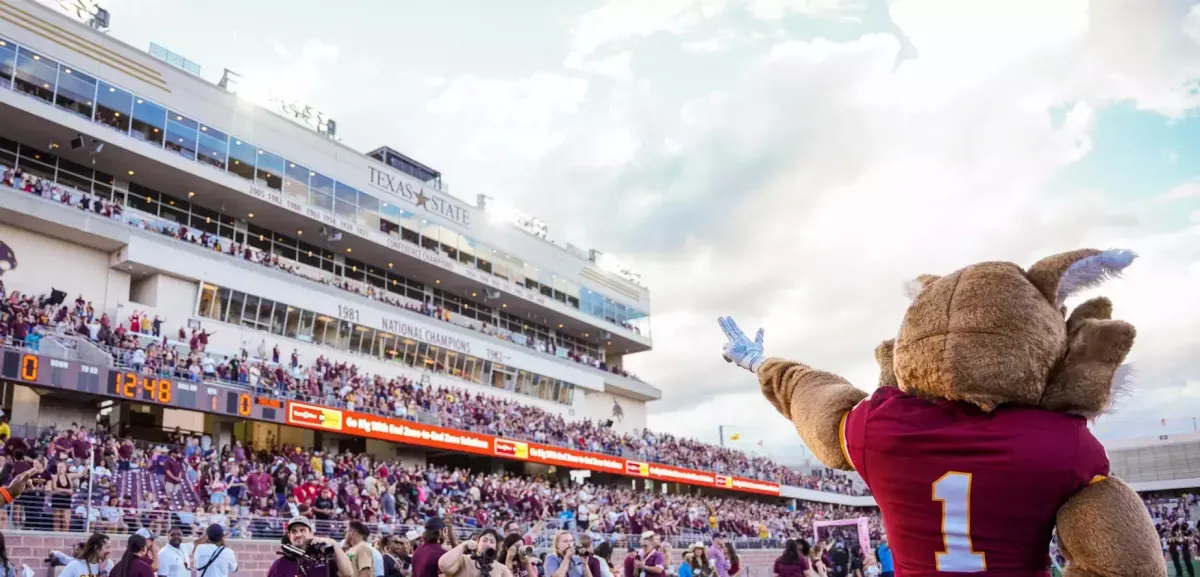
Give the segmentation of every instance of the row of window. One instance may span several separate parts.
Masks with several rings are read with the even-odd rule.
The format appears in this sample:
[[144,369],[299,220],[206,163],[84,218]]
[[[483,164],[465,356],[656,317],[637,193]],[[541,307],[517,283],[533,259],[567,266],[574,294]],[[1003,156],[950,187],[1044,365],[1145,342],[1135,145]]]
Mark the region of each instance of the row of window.
[[379,230],[428,249],[438,251],[455,260],[489,274],[515,282],[593,316],[649,334],[647,314],[598,294],[494,249],[479,244],[449,228],[438,225],[391,204],[174,111],[0,38],[0,86],[21,92],[148,143],[165,148],[179,155],[280,192],[290,199],[315,206],[356,222],[369,230]]
[[85,192],[220,238],[226,247],[232,242],[248,245],[285,259],[323,270],[337,276],[371,284],[377,288],[424,303],[429,302],[457,314],[513,332],[588,354],[594,358],[604,359],[598,339],[580,338],[516,316],[466,297],[462,297],[406,277],[390,268],[381,269],[282,234],[251,224],[244,229],[233,217],[131,182],[128,193],[112,187],[112,176],[58,157],[44,150],[21,144],[0,137],[0,165],[17,167],[36,176]]
[[327,346],[339,350],[402,363],[412,368],[446,373],[467,381],[569,405],[573,400],[574,385],[567,382],[389,333],[242,292],[202,283],[195,315],[286,337]]

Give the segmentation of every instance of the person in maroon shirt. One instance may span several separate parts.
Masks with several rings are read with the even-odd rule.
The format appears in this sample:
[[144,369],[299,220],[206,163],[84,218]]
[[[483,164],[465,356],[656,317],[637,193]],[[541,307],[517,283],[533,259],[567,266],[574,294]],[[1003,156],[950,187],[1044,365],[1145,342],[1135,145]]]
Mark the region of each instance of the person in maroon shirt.
[[163,466],[165,479],[164,484],[166,491],[169,496],[174,496],[178,491],[179,487],[183,481],[183,468],[178,451],[172,448],[168,457]]
[[127,548],[121,559],[112,569],[110,573],[111,577],[155,577],[157,561],[157,546],[138,533],[130,536],[127,542]]
[[451,547],[455,546],[453,533],[440,517],[431,517],[426,521],[422,541],[422,545],[415,550],[412,556],[412,570],[411,577],[439,577],[438,560],[450,549],[443,544],[449,539]]

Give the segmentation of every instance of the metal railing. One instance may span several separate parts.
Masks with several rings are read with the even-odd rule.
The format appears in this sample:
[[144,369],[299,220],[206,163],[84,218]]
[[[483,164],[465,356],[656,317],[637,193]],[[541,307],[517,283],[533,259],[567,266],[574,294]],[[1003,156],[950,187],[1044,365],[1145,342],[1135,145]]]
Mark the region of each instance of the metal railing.
[[[292,515],[286,509],[275,515],[261,515],[247,512],[238,507],[228,513],[196,513],[192,511],[120,507],[95,504],[89,507],[77,498],[69,507],[53,507],[49,496],[39,492],[26,492],[14,503],[0,508],[0,532],[14,530],[86,535],[95,532],[126,534],[145,528],[155,535],[165,535],[171,528],[179,528],[186,538],[198,537],[210,523],[222,525],[231,539],[279,541],[284,536],[286,524]],[[588,534],[598,541],[607,541],[620,550],[640,545],[640,536],[584,529],[573,525],[564,529],[576,535]],[[782,547],[784,537],[763,538],[742,536],[728,536],[738,549],[774,549]],[[422,533],[423,525],[412,524],[365,522],[372,535]],[[696,542],[711,542],[711,533],[689,531],[663,536],[663,541],[678,549],[684,549]],[[349,521],[343,517],[336,519],[313,519],[317,534],[338,539],[343,537]],[[542,529],[529,534],[538,549],[548,549],[561,528],[555,523],[545,523]],[[486,527],[456,524],[452,528],[457,538],[464,540]],[[521,531],[530,531],[527,524]]]

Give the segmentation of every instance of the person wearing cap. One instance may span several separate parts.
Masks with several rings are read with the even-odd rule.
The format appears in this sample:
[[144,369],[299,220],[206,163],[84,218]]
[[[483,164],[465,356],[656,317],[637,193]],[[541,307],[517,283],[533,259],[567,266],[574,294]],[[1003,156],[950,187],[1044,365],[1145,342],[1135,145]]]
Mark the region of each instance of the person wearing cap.
[[644,531],[641,536],[641,542],[642,546],[640,550],[631,555],[627,555],[624,564],[625,577],[663,577],[665,561],[663,555],[658,549],[660,542],[660,537],[653,531]]
[[453,532],[440,517],[430,517],[425,524],[425,530],[422,536],[422,545],[416,549],[412,556],[412,577],[438,577],[440,571],[438,567],[438,560],[450,549],[444,545],[449,544],[451,548],[457,545]]
[[211,524],[205,529],[204,533],[196,542],[191,561],[191,566],[195,568],[198,577],[228,577],[229,574],[237,571],[237,562],[235,552],[224,545],[225,533],[224,527],[218,524]]
[[[318,543],[331,547],[334,551],[334,559],[337,577],[354,577],[355,573],[349,558],[333,539],[314,536],[315,527],[312,521],[307,518],[298,516],[290,519],[286,527],[286,539],[291,546],[304,551],[311,543]],[[267,577],[327,577],[331,573],[328,564],[324,562],[305,566],[302,571],[298,559],[284,554],[276,559],[268,570]]]
[[[441,557],[438,562],[438,569],[447,577],[482,577],[486,571],[492,577],[514,577],[506,565],[498,559],[499,533],[494,529],[486,529],[481,532],[476,540],[468,540],[452,548]],[[490,555],[485,553],[490,550]]]

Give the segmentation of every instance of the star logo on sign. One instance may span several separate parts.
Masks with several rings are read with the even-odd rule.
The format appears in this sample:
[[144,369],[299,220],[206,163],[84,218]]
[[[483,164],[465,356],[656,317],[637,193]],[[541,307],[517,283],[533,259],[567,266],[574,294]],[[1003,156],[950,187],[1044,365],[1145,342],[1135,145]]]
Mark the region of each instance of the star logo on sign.
[[423,207],[428,210],[427,202],[431,198],[425,195],[423,189],[417,193],[415,200],[415,207]]

